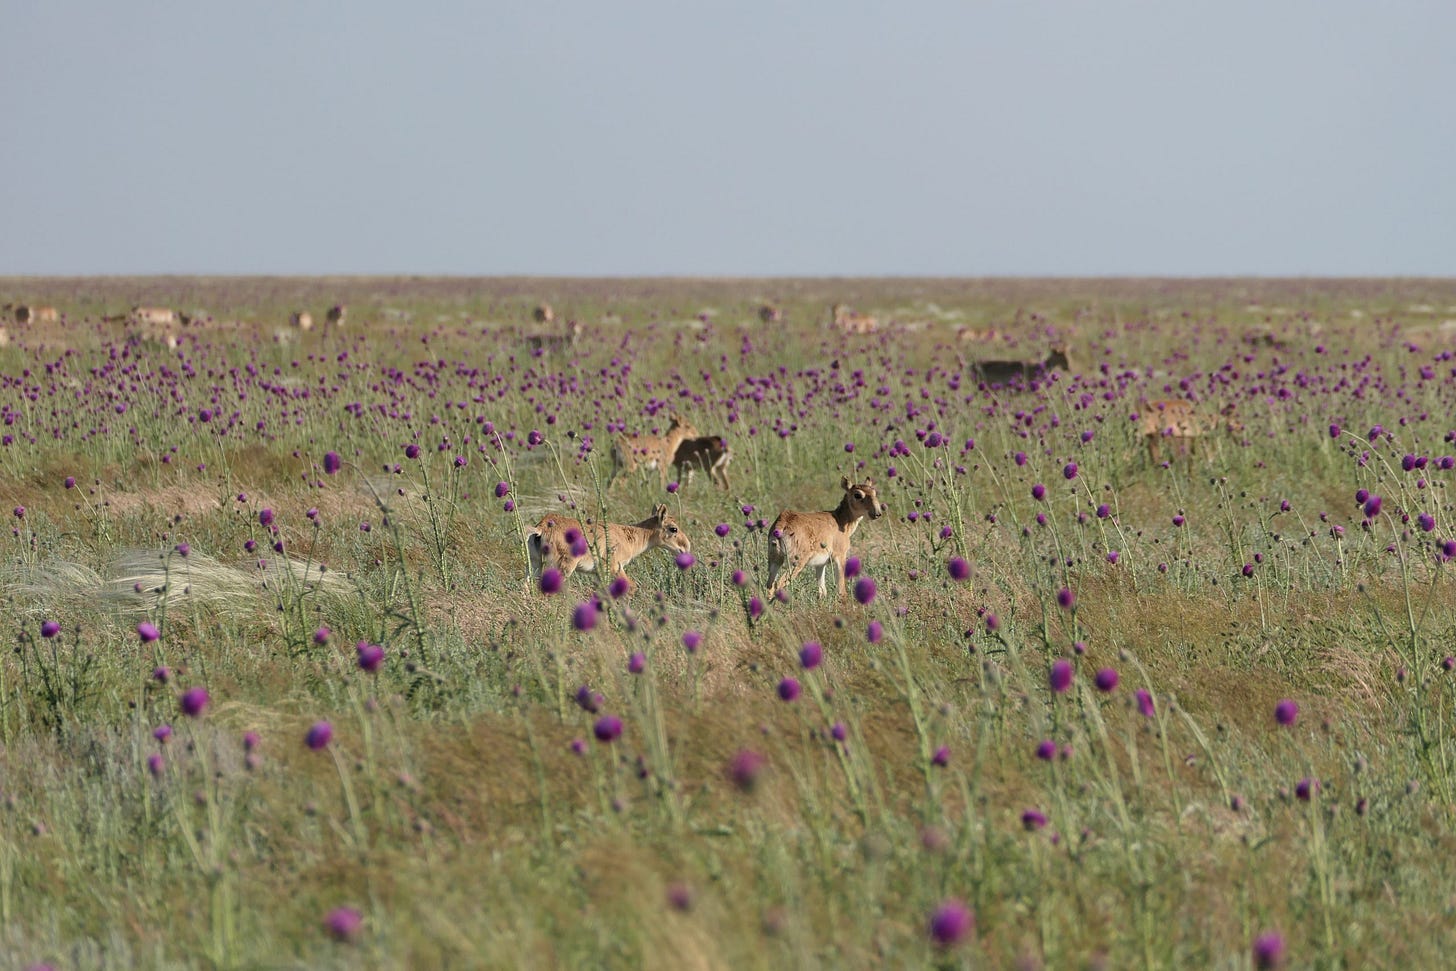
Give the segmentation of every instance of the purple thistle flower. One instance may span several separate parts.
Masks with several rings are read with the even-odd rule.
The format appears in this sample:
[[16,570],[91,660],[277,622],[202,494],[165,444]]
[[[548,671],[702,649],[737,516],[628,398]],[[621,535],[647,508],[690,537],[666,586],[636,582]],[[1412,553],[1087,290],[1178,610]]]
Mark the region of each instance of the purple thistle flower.
[[152,734],[154,739],[160,744],[164,744],[169,740],[173,733],[172,725],[164,723],[155,728]]
[[835,722],[831,727],[830,734],[833,739],[838,742],[844,742],[847,738],[847,726],[842,722]]
[[1055,757],[1057,750],[1057,745],[1053,740],[1047,739],[1039,743],[1035,751],[1036,757],[1041,760],[1046,761],[1052,761]]
[[1377,495],[1370,495],[1363,505],[1363,510],[1364,516],[1368,519],[1373,519],[1379,515],[1382,507],[1383,501],[1381,496]]
[[1103,668],[1098,670],[1094,676],[1094,684],[1097,689],[1105,693],[1113,691],[1117,686],[1119,682],[1119,676],[1116,670],[1112,668]]
[[1077,462],[1069,462],[1064,466],[1063,473],[1065,479],[1070,480],[1077,478],[1079,470]]
[[1044,485],[1040,483],[1037,483],[1032,486],[1031,493],[1032,498],[1037,501],[1043,501],[1047,490]]
[[931,915],[928,924],[928,933],[935,945],[943,949],[952,947],[960,943],[974,928],[974,916],[970,910],[962,901],[955,899],[947,899],[938,905]]
[[688,653],[696,653],[702,642],[703,636],[700,632],[693,630],[687,630],[682,636],[682,642],[684,647]]
[[350,943],[357,938],[362,929],[363,921],[363,916],[360,911],[352,907],[336,907],[328,913],[324,920],[325,929],[334,940],[343,943]]
[[165,761],[160,752],[150,754],[147,759],[148,772],[155,778],[160,778],[163,774],[165,770]]
[[868,642],[872,644],[878,643],[883,638],[883,628],[881,623],[877,620],[873,620],[868,623],[866,635]]
[[1299,706],[1294,700],[1285,698],[1277,702],[1274,711],[1274,716],[1277,723],[1283,726],[1291,726],[1296,722],[1299,711]]
[[679,552],[675,558],[676,564],[680,570],[686,571],[695,564],[696,560],[693,554],[689,552]]
[[42,622],[40,630],[42,637],[48,639],[53,638],[59,634],[62,627],[58,622],[51,620]]
[[243,745],[245,752],[251,753],[255,751],[260,743],[260,737],[256,732],[250,731],[243,734]]
[[734,586],[741,587],[747,584],[747,577],[744,571],[740,570],[735,570],[731,577],[731,581]]
[[323,468],[326,474],[333,475],[339,471],[342,465],[342,460],[338,453],[333,451],[325,452],[323,459]]
[[360,669],[368,673],[376,673],[381,666],[385,655],[383,646],[360,641],[356,646],[357,662]]
[[589,685],[583,684],[579,688],[575,695],[575,700],[579,707],[589,713],[596,713],[600,710],[600,706],[604,699],[601,695],[593,692]]
[[496,499],[503,499],[509,492],[509,487],[508,483],[504,481],[500,481],[495,486],[494,491]]
[[189,717],[196,718],[201,716],[210,699],[207,690],[201,687],[194,687],[183,692],[179,699],[182,712]]
[[595,603],[591,601],[586,601],[578,604],[574,609],[572,621],[574,627],[577,631],[584,632],[589,631],[595,626],[597,618],[597,608]]
[[539,580],[539,587],[541,592],[546,595],[551,595],[557,593],[563,585],[563,577],[561,571],[554,567],[548,567],[542,571]]
[[306,732],[304,740],[307,747],[312,750],[317,751],[323,750],[330,744],[333,733],[331,724],[326,721],[317,721]]
[[1116,565],[1119,561],[1120,555],[1119,551],[1113,550],[1107,551],[1106,558],[1107,562],[1112,565]]
[[1173,526],[1181,528],[1185,524],[1186,520],[1182,514],[1176,514],[1172,519]]
[[270,507],[265,507],[258,512],[258,519],[261,526],[268,527],[274,522],[274,512]]
[[748,749],[741,749],[730,759],[726,768],[726,775],[732,784],[745,793],[752,792],[756,787],[766,764],[766,759],[761,753]]
[[418,458],[421,452],[421,451],[418,445],[413,443],[409,443],[404,448],[405,457],[412,460]]
[[810,641],[803,644],[799,653],[801,664],[805,670],[812,670],[820,665],[823,655],[822,646],[817,642]]
[[727,537],[732,528],[726,523],[720,523],[715,526],[714,532],[718,537],[722,538]]
[[950,750],[948,746],[942,745],[937,748],[932,755],[931,760],[932,765],[938,767],[945,767],[949,764],[950,758]]
[[1301,801],[1308,802],[1318,791],[1320,787],[1320,783],[1316,780],[1309,777],[1305,777],[1296,783],[1295,792],[1296,797]]
[[628,669],[629,673],[636,675],[641,673],[645,670],[646,664],[646,658],[644,652],[638,651],[629,656]]
[[1070,609],[1074,606],[1076,598],[1074,593],[1068,588],[1063,587],[1056,593],[1056,599],[1059,607],[1063,609]]
[[788,702],[793,702],[800,696],[801,690],[801,686],[797,679],[790,677],[785,677],[777,684],[777,693],[781,700]]
[[1050,689],[1056,693],[1064,693],[1070,688],[1073,678],[1073,667],[1070,661],[1060,657],[1050,665],[1048,680]]
[[1434,530],[1435,526],[1435,520],[1429,513],[1420,513],[1417,518],[1418,525],[1422,531],[1428,533]]
[[958,556],[953,556],[947,562],[947,569],[948,573],[952,579],[958,582],[964,582],[969,578],[971,571],[969,563],[964,559]]
[[1155,716],[1155,706],[1153,698],[1149,692],[1145,689],[1138,689],[1135,693],[1137,704],[1139,711],[1144,717],[1151,718]]
[[609,595],[614,599],[619,599],[627,594],[631,588],[631,581],[624,575],[620,574],[610,582],[608,589]]
[[324,646],[328,643],[331,633],[330,629],[325,626],[317,629],[313,635],[313,642],[318,646]]
[[1015,455],[1011,456],[1012,460],[1016,462],[1017,465],[1026,465],[1026,452],[1017,452]]
[[1252,955],[1254,963],[1254,967],[1260,971],[1269,971],[1283,966],[1286,950],[1284,939],[1278,932],[1271,931],[1260,934],[1254,940],[1252,946]]
[[69,490],[75,488],[76,482],[75,478],[72,476],[67,476],[65,479],[63,484],[65,489]]
[[140,639],[144,643],[148,643],[156,641],[160,636],[158,629],[155,625],[147,621],[143,621],[136,626],[137,633]]
[[598,741],[605,743],[611,743],[620,737],[623,731],[623,723],[619,717],[612,715],[605,715],[597,720],[593,728],[594,735]]
[[752,596],[748,603],[748,614],[751,619],[757,619],[764,613],[764,605],[761,599],[756,596]]
[[667,886],[665,895],[668,906],[680,912],[687,912],[692,909],[694,902],[694,894],[690,885],[683,881],[675,881]]
[[986,629],[988,633],[994,633],[999,630],[1000,622],[998,615],[993,612],[988,612],[985,616],[984,620]]
[[845,561],[843,571],[846,580],[853,579],[859,575],[861,568],[861,562],[859,558],[854,556],[849,556]]
[[152,673],[152,678],[161,684],[166,684],[170,680],[171,674],[170,668],[163,666],[157,666]]
[[869,577],[861,577],[854,583],[853,594],[855,600],[862,605],[868,605],[875,599],[877,588],[874,580]]
[[1028,831],[1034,831],[1045,827],[1048,821],[1046,816],[1037,809],[1026,809],[1021,816],[1021,821],[1024,828]]
[[178,544],[174,548],[175,552],[183,558],[187,558],[190,553],[190,544],[183,542]]

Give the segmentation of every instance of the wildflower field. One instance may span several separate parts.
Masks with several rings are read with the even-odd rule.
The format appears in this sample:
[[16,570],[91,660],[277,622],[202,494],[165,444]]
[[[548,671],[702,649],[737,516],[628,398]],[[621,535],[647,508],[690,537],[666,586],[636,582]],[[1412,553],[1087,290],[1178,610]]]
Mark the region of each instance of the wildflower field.
[[[1456,894],[1456,606],[1456,280],[757,280],[0,278],[0,301],[58,308],[8,320],[0,349],[0,506],[10,518],[1,578],[8,649],[0,655],[0,966],[23,968],[1210,968],[1443,966]],[[775,516],[836,508],[846,480],[872,484],[887,511],[853,533],[845,597],[820,597],[812,568],[774,598],[764,586]],[[615,585],[609,572],[531,578],[527,536],[543,516],[637,524],[661,503],[691,542],[691,552],[645,551]],[[731,450],[726,491],[705,474],[628,470],[608,484],[617,435],[662,435],[675,414]],[[1201,435],[1145,434],[1155,402],[1187,402]],[[128,324],[136,306],[176,308],[186,325]],[[982,382],[974,361],[1007,361],[1025,380]],[[1066,344],[1069,367],[1022,369]]]

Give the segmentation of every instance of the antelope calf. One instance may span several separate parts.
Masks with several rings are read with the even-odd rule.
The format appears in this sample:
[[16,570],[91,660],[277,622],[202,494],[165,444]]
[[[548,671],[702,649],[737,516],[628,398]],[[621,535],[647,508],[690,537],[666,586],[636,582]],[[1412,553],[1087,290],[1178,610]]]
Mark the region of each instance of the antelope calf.
[[834,325],[847,334],[868,334],[875,333],[878,329],[878,321],[875,317],[858,313],[841,304],[835,304],[831,311]]
[[539,324],[550,324],[555,322],[556,317],[553,309],[549,303],[543,303],[535,307],[533,314],[533,319]]
[[290,318],[290,325],[298,329],[305,331],[311,330],[313,323],[313,319],[310,313],[306,311],[299,311],[293,313]]
[[557,568],[565,579],[578,570],[599,573],[598,564],[605,559],[611,576],[623,575],[626,565],[643,553],[656,548],[686,553],[692,551],[690,542],[664,504],[658,504],[649,518],[635,525],[587,523],[566,516],[549,515],[540,520],[526,535],[532,578],[538,581],[544,569]]
[[725,439],[720,436],[703,436],[685,439],[677,446],[673,459],[673,465],[681,482],[686,474],[686,481],[690,483],[694,472],[701,468],[705,471],[712,481],[726,491],[730,489],[727,472],[727,466],[732,456]]
[[1046,360],[1029,362],[1023,361],[990,360],[976,361],[971,364],[972,373],[981,381],[992,386],[1009,384],[1015,381],[1025,382],[1054,370],[1070,370],[1069,347],[1064,344],[1056,344],[1051,346]]
[[621,435],[614,440],[611,453],[612,469],[608,482],[609,487],[621,472],[642,469],[658,469],[660,477],[660,487],[666,487],[668,467],[674,463],[679,447],[685,439],[696,438],[701,435],[696,428],[676,414],[672,414],[665,436],[639,435],[635,436]]
[[346,321],[347,311],[346,305],[342,304],[335,304],[326,312],[326,323],[332,327],[342,327]]
[[1243,431],[1244,426],[1234,415],[1235,406],[1230,404],[1221,409],[1219,420],[1199,412],[1190,401],[1181,400],[1157,400],[1148,402],[1139,422],[1139,429],[1147,445],[1150,461],[1155,465],[1160,464],[1160,445],[1166,440],[1175,453],[1185,453],[1189,458],[1190,471],[1198,443],[1206,441],[1206,435],[1221,428],[1235,436]]
[[809,566],[818,568],[819,590],[821,597],[827,595],[827,575],[831,567],[835,570],[839,597],[845,594],[844,564],[849,555],[851,537],[865,516],[875,520],[886,514],[886,508],[878,499],[873,482],[869,478],[857,486],[845,475],[842,480],[844,495],[838,507],[830,511],[805,513],[782,511],[772,524],[768,545],[768,590],[771,596],[785,587]]
[[575,345],[579,342],[582,332],[582,326],[579,321],[571,320],[568,325],[567,330],[563,333],[544,333],[527,335],[526,342],[529,349],[534,353],[547,353],[558,352]]

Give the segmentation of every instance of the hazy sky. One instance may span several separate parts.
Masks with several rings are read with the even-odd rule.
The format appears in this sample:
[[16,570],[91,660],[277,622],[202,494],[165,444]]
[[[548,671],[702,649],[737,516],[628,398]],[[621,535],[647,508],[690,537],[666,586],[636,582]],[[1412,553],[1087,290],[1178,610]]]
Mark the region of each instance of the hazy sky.
[[0,275],[128,273],[361,273],[619,275],[1452,275],[1456,270],[1456,7],[1450,0],[1196,2],[853,2],[415,2],[0,0]]

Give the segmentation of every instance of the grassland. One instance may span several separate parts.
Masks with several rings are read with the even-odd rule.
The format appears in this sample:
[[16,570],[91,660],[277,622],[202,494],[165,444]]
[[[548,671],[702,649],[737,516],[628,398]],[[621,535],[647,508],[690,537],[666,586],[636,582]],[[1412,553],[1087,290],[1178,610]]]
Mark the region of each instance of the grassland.
[[[13,512],[1,579],[11,646],[0,665],[0,965],[70,968],[1438,967],[1456,894],[1453,608],[1456,280],[745,280],[0,278],[0,301],[56,305],[62,321],[9,326],[0,354],[0,508]],[[633,592],[615,600],[587,574],[545,597],[526,579],[525,529],[551,510],[632,523],[665,500],[693,539],[692,565],[655,553],[632,564]],[[873,477],[892,514],[861,526],[853,547],[875,596],[820,600],[809,576],[765,604],[766,528],[779,510],[832,508],[841,476]],[[732,446],[729,493],[699,479],[665,494],[652,476],[605,485],[611,437],[661,428],[673,410]],[[1152,399],[1184,399],[1242,426],[1155,464],[1134,421]],[[1071,342],[1073,369],[1021,392],[979,388],[967,365],[976,358],[1039,359],[1054,341]],[[579,344],[538,355],[526,343],[538,303],[584,325]],[[137,304],[177,307],[194,321],[169,335],[105,320]],[[289,329],[290,312],[349,304],[345,328]],[[835,302],[878,319],[877,333],[846,335],[828,324]],[[963,905],[970,922],[930,926],[937,911]]]

